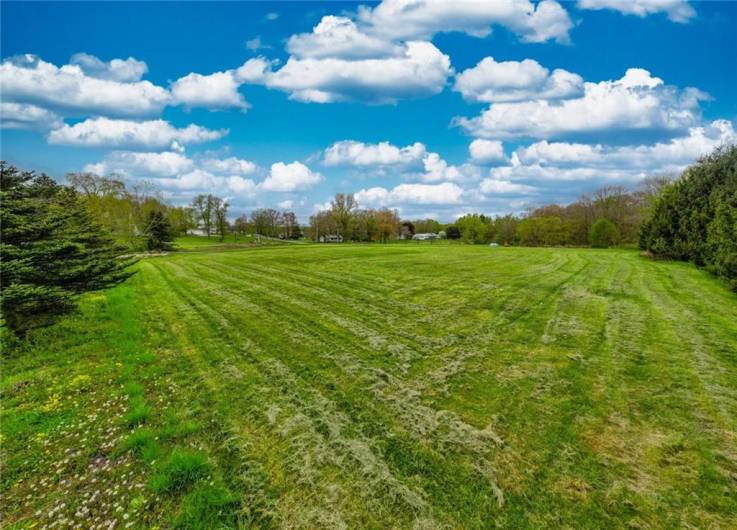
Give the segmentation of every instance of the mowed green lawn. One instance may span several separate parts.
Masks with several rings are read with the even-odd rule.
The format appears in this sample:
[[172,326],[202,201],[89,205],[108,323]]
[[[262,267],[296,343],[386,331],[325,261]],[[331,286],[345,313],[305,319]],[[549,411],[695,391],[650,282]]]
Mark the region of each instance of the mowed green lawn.
[[73,527],[158,528],[667,528],[737,528],[737,297],[706,273],[688,264],[651,261],[624,250],[496,248],[458,245],[294,245],[176,254],[139,261],[137,274],[121,287],[85,298],[80,314],[33,336],[33,345],[2,360],[2,512],[9,528]]

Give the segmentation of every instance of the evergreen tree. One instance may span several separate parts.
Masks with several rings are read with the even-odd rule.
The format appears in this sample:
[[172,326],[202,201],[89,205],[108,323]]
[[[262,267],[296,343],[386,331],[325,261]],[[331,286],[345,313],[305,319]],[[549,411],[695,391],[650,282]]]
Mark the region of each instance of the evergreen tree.
[[30,329],[48,325],[75,308],[75,296],[84,292],[106,288],[124,280],[132,274],[126,268],[132,262],[118,259],[121,250],[88,212],[73,189],[58,184],[47,176],[23,172],[0,161],[0,187],[2,238],[0,245],[0,306],[4,323],[13,333],[22,336]]
[[727,280],[733,289],[737,291],[737,144],[719,148],[687,169],[680,178],[662,190],[640,232],[640,247],[658,257],[693,261],[697,266],[702,266]]
[[173,232],[170,221],[161,210],[154,210],[148,213],[144,232],[146,236],[147,249],[150,251],[162,251],[171,249],[173,241]]

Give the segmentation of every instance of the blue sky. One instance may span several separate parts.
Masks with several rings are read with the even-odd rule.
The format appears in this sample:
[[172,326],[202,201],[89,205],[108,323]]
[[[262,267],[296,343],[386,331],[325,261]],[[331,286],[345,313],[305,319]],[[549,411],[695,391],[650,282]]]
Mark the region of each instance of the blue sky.
[[132,183],[149,180],[173,203],[187,203],[195,193],[210,192],[229,198],[233,216],[261,205],[293,209],[304,221],[336,192],[355,192],[361,206],[394,206],[406,217],[432,216],[447,221],[465,212],[505,213],[552,201],[567,202],[602,185],[622,184],[633,188],[643,176],[677,172],[718,145],[737,141],[737,67],[737,3],[672,0],[581,0],[577,2],[392,0],[381,3],[209,3],[77,3],[3,2],[0,83],[2,91],[2,158],[18,166],[44,171],[61,180],[70,170],[119,174]]

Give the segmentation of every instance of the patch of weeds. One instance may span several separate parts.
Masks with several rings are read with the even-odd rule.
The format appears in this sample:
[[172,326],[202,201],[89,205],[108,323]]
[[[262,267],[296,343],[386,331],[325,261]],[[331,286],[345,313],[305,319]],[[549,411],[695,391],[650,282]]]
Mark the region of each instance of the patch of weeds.
[[127,424],[131,427],[144,423],[151,417],[151,409],[147,407],[143,399],[139,396],[138,396],[130,400],[131,407],[124,417]]
[[120,453],[128,451],[133,451],[145,461],[150,462],[156,459],[160,453],[160,447],[154,436],[153,432],[147,429],[137,429],[126,438],[121,445],[118,451]]
[[198,486],[183,499],[181,505],[179,513],[173,523],[173,528],[190,530],[223,529],[237,528],[237,514],[239,506],[238,498],[226,489],[217,485],[203,484]]
[[52,412],[60,408],[61,404],[61,398],[58,393],[54,393],[49,397],[47,402],[43,404],[40,408],[43,412]]
[[124,387],[125,391],[131,398],[142,395],[144,390],[143,386],[139,383],[132,381],[128,381]]
[[92,385],[92,379],[89,375],[83,374],[76,375],[69,383],[68,386],[69,390],[80,392],[85,391],[90,389]]
[[159,466],[159,470],[150,481],[151,488],[156,492],[164,492],[173,493],[184,490],[201,478],[206,477],[210,470],[210,466],[206,456],[200,452],[184,449],[174,449],[168,458]]
[[171,409],[167,409],[163,414],[163,424],[158,433],[161,440],[175,440],[197,432],[201,430],[202,426],[192,418],[190,414],[180,414]]
[[180,438],[199,431],[202,427],[196,422],[191,420],[187,420],[180,423],[168,424],[163,427],[160,432],[160,436],[162,440],[167,440]]

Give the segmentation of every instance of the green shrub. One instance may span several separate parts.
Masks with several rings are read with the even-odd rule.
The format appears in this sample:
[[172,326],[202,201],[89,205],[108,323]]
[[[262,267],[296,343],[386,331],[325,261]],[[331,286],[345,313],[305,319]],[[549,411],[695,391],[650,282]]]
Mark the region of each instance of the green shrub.
[[198,480],[206,476],[210,471],[210,466],[206,457],[203,453],[191,450],[183,449],[174,449],[167,459],[160,465],[158,471],[151,480],[150,485],[153,490],[157,492],[165,492],[174,493],[185,489],[192,485]]
[[619,239],[619,233],[616,225],[607,219],[603,218],[597,220],[591,227],[589,234],[589,242],[592,247],[597,248],[607,248],[616,244]]

